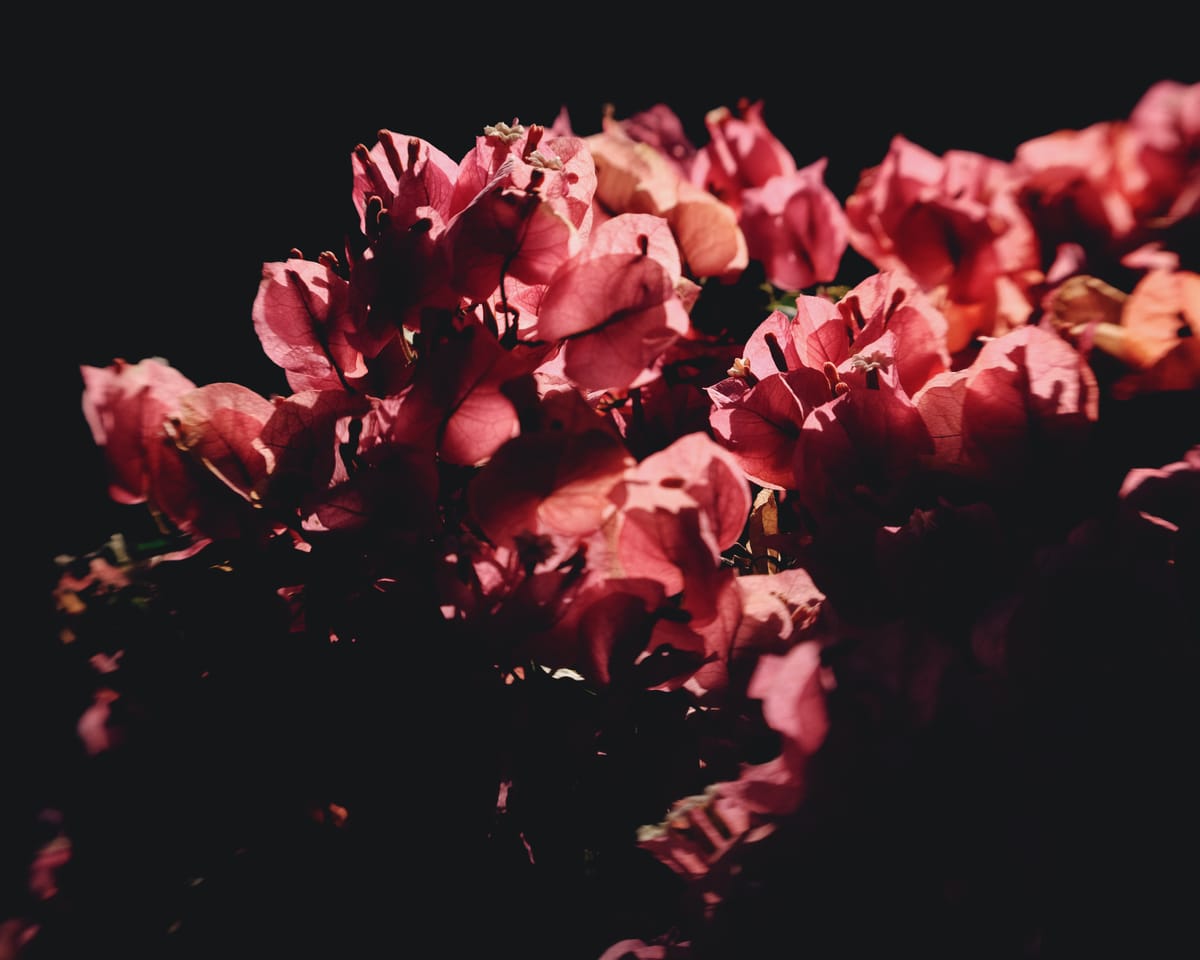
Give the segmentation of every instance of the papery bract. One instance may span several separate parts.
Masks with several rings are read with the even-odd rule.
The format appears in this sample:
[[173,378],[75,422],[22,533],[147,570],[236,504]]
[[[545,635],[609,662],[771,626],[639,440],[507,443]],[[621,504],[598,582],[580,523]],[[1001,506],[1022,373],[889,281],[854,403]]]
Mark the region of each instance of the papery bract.
[[436,436],[432,424],[414,423],[409,414],[412,392],[397,396],[372,399],[369,407],[361,416],[351,412],[332,421],[333,436],[338,454],[328,489],[304,502],[304,529],[315,531],[375,529],[412,539],[425,536],[438,526],[436,500],[439,488],[435,451]]
[[705,124],[711,141],[700,150],[691,168],[691,181],[711,192],[741,215],[744,190],[763,187],[775,177],[787,177],[796,172],[797,166],[790,152],[768,128],[763,118],[763,102],[740,104],[739,116],[725,107],[714,108],[705,115]]
[[[702,432],[680,438],[668,448],[651,455],[629,471],[623,486],[614,491],[621,507],[620,560],[627,575],[660,577],[671,594],[683,590],[684,568],[699,556],[700,562],[715,566],[721,551],[733,544],[741,534],[750,506],[749,489],[736,459]],[[680,513],[696,514],[695,524],[677,520]],[[708,557],[703,556],[702,544],[707,544]]]
[[772,574],[751,574],[737,577],[736,584],[742,596],[742,616],[733,649],[734,656],[746,656],[758,652],[784,653],[801,639],[809,639],[820,617],[826,598],[806,570],[795,568]]
[[1149,88],[1127,120],[1107,120],[1079,130],[1063,129],[1019,144],[1013,165],[1021,178],[1021,201],[1049,243],[1077,240],[1101,257],[1116,258],[1146,244],[1180,221],[1200,215],[1200,167],[1196,146],[1200,141],[1200,84],[1188,86],[1165,80]]
[[823,297],[799,295],[796,299],[794,316],[790,316],[780,310],[775,310],[754,329],[747,341],[741,354],[756,377],[762,379],[775,373],[796,370],[802,367],[819,371],[825,362],[840,363],[848,354],[853,332],[846,329],[845,319],[835,302]]
[[549,134],[539,125],[525,126],[515,121],[513,125],[499,124],[487,127],[459,166],[459,175],[449,209],[450,215],[455,216],[463,211],[503,173],[505,185],[526,192],[534,191],[586,238],[596,180],[594,163],[584,140],[573,135]]
[[1127,120],[1139,147],[1138,159],[1144,174],[1140,184],[1142,190],[1133,189],[1133,205],[1139,216],[1151,220],[1151,227],[1168,226],[1200,215],[1200,83],[1187,84],[1166,80],[1154,84],[1142,95]]
[[741,599],[734,586],[733,571],[720,565],[720,553],[739,538],[750,506],[749,488],[735,459],[703,433],[685,436],[664,450],[651,455],[629,471],[623,483],[612,490],[619,509],[608,538],[615,543],[615,561],[622,577],[649,578],[661,584],[667,595],[677,599],[681,617],[662,617],[653,627],[650,649],[665,647],[700,657],[680,678],[699,696],[724,688],[727,680],[728,658],[741,613]]
[[110,476],[109,494],[119,503],[132,504],[145,502],[151,494],[152,481],[164,458],[174,458],[175,452],[169,447],[165,426],[169,418],[177,412],[179,398],[195,388],[195,384],[165,362],[157,359],[146,359],[134,365],[120,360],[107,367],[82,366],[80,370],[84,384],[82,403],[84,415],[96,444],[103,449]]
[[[827,364],[844,373],[861,367],[894,368],[905,395],[950,365],[944,339],[946,320],[904,273],[887,271],[867,278],[835,304],[822,297],[797,296],[795,317],[774,310],[749,337],[742,360],[751,375],[747,378],[731,377],[707,389],[715,405],[709,418],[715,437],[737,457],[750,480],[781,491],[801,487],[805,460],[797,455],[801,429],[813,411],[835,399],[835,382],[830,382]],[[924,449],[924,441],[913,436],[917,449]]]
[[595,160],[597,173],[596,199],[611,213],[642,213],[664,217],[670,224],[689,272],[694,277],[736,278],[749,264],[745,238],[737,224],[735,212],[710,194],[686,180],[654,147],[631,139],[613,119],[606,118],[603,131],[586,139]]
[[[816,512],[839,511],[850,504],[864,489],[882,497],[899,487],[913,470],[920,455],[934,452],[933,440],[915,405],[902,388],[894,367],[886,365],[861,371],[849,360],[837,373],[849,389],[810,414],[805,421],[797,446],[802,499]],[[879,340],[884,355],[891,356],[892,333],[885,333]]]
[[629,138],[652,147],[676,168],[682,176],[688,177],[698,151],[687,135],[682,122],[678,115],[666,104],[660,103],[618,122],[620,128]]
[[634,463],[610,425],[596,414],[576,393],[560,394],[545,401],[545,416],[550,422],[540,430],[521,434],[501,446],[467,488],[472,514],[493,543],[511,546],[519,536],[554,535],[574,540],[596,531],[616,508],[608,494]]
[[827,159],[823,159],[792,173],[774,177],[761,186],[742,191],[739,224],[746,238],[749,257],[764,264],[767,280],[775,286],[791,290],[806,288],[818,283],[826,283],[835,279],[848,243],[846,216],[841,204],[823,181]]
[[360,217],[360,228],[370,247],[350,262],[355,324],[346,336],[348,343],[372,360],[397,334],[400,328],[420,329],[422,310],[431,307],[453,309],[458,301],[450,287],[448,246],[442,242],[451,214],[451,201],[459,174],[458,165],[435,146],[419,138],[401,136],[380,129],[378,143],[368,151],[362,144],[353,152],[353,200]]
[[425,354],[415,372],[406,416],[412,429],[435,434],[438,454],[446,462],[463,465],[480,465],[505,442],[519,433],[520,425],[516,408],[505,391],[510,383],[528,377],[544,357],[545,351],[510,351],[503,349],[492,334],[477,322],[469,324]]
[[1033,458],[1065,458],[1083,441],[1088,425],[1098,418],[1098,389],[1094,375],[1078,353],[1061,339],[1037,326],[1028,326],[986,343],[971,365],[963,399],[963,434],[968,453],[1000,478],[1024,467]]
[[734,456],[748,479],[762,486],[780,490],[795,489],[800,482],[796,469],[795,446],[806,418],[815,407],[831,399],[828,383],[820,372],[801,366],[795,372],[768,376],[752,386],[744,379],[731,377],[708,388],[708,394],[713,403],[709,421],[715,438]]
[[923,459],[924,465],[934,469],[956,471],[964,466],[963,445],[963,409],[969,377],[969,369],[942,372],[926,382],[912,398],[927,428],[933,443],[933,451]]
[[267,490],[270,500],[283,509],[299,510],[301,503],[311,504],[313,497],[322,498],[329,488],[344,478],[344,466],[339,459],[337,429],[338,421],[348,417],[362,417],[371,407],[371,402],[365,397],[340,390],[311,390],[277,400],[255,443],[266,459],[269,475]]
[[563,373],[578,386],[590,389],[622,390],[652,376],[652,367],[668,346],[689,329],[688,316],[676,293],[679,263],[677,253],[659,218],[642,215],[621,215],[597,227],[586,250],[556,272],[542,301],[538,321],[538,336],[547,341],[567,340],[563,348]]
[[459,165],[440,149],[422,138],[380,130],[378,141],[370,150],[357,149],[352,156],[353,187],[352,200],[360,218],[360,231],[369,237],[375,229],[366,219],[370,198],[374,196],[381,200],[381,215],[386,215],[399,232],[406,232],[429,211],[435,211],[443,224],[452,216],[451,204],[459,174]]
[[1114,394],[1126,398],[1134,393],[1161,390],[1200,390],[1200,274],[1188,271],[1154,271],[1145,274],[1122,305],[1119,328],[1103,325],[1098,327],[1093,338],[1094,345],[1116,356],[1136,371],[1114,384]]
[[182,396],[179,401],[179,416],[174,426],[177,445],[201,462],[215,477],[245,499],[256,495],[267,475],[267,462],[256,442],[264,426],[274,413],[273,403],[235,382],[204,385]]
[[353,327],[350,286],[329,265],[291,258],[284,263],[264,263],[262,278],[252,311],[254,326],[267,356],[284,370],[293,391],[332,389],[345,385],[345,380],[363,377],[367,370],[362,353],[348,343]]
[[591,204],[597,178],[591,156],[583,140],[575,137],[544,137],[544,129],[536,125],[527,128],[516,124],[492,126],[463,160],[450,209],[453,217],[446,239],[451,251],[454,285],[459,292],[475,300],[485,299],[509,275],[528,283],[546,283],[561,264],[574,255],[591,230]]
[[[662,825],[639,829],[638,843],[672,869],[687,876],[700,877],[735,843],[751,843],[770,830],[772,819],[795,812],[805,795],[805,775],[810,757],[820,749],[829,731],[830,723],[820,671],[820,646],[815,642],[801,642],[784,655],[764,654],[758,662],[746,695],[763,701],[763,715],[769,726],[781,734],[781,752],[776,758],[760,764],[743,764],[738,780],[716,782],[707,788],[703,797],[688,798],[675,805]],[[714,838],[707,844],[695,842],[700,820],[725,824],[725,831],[713,830]],[[698,816],[689,815],[693,808]]]
[[[951,359],[947,346],[948,323],[944,315],[904,271],[883,271],[869,276],[845,294],[831,310],[823,299],[805,296],[797,299],[797,316],[787,330],[796,355],[808,366],[819,368],[828,361],[839,367],[855,355],[867,356],[876,353],[880,338],[889,337],[889,346],[883,351],[889,365],[895,363],[902,387],[911,395],[932,376],[950,367]],[[757,330],[747,345],[747,355],[757,356],[763,349],[755,342],[759,335]]]
[[947,345],[952,354],[967,345],[975,334],[999,334],[1026,321],[1033,308],[1026,295],[1030,285],[1041,280],[1039,240],[1017,200],[1018,176],[1009,164],[967,151],[950,151],[940,158],[900,136],[895,136],[882,163],[863,172],[853,194],[846,200],[850,245],[881,270],[901,269],[913,275],[923,290],[932,294],[950,322]]
[[482,300],[490,296],[509,274],[527,283],[545,283],[578,249],[579,239],[574,227],[533,192],[518,191],[503,184],[509,172],[506,167],[451,224],[446,237],[453,266],[452,281],[457,293],[474,300]]

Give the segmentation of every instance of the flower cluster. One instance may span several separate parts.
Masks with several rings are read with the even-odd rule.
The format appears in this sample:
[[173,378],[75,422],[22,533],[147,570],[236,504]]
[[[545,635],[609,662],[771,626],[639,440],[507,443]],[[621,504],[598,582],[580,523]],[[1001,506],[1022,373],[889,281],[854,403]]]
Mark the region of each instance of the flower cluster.
[[[243,777],[257,792],[236,802],[208,785],[206,843],[155,861],[142,837],[135,875],[224,876],[227,892],[267,876],[281,904],[313,901],[276,866],[281,848],[320,849],[305,875],[337,918],[324,932],[332,956],[361,955],[395,930],[401,886],[365,879],[373,858],[425,888],[402,923],[472,917],[457,944],[560,957],[763,956],[796,923],[819,957],[922,947],[924,955],[1064,955],[1083,937],[1039,870],[1068,856],[1055,840],[1008,850],[975,819],[1034,836],[1063,826],[1061,811],[1014,805],[1012,784],[1042,782],[1052,804],[1078,800],[1041,736],[1057,737],[1085,781],[1097,774],[1071,722],[1112,730],[1106,697],[1131,694],[1114,677],[1132,661],[1167,675],[1194,661],[1194,611],[1181,601],[1194,565],[1200,442],[1193,401],[1200,386],[1200,281],[1190,240],[1200,219],[1200,86],[1161,81],[1127,118],[1019,144],[1011,162],[958,150],[939,157],[899,135],[843,204],[824,184],[825,159],[800,168],[752,102],[709,111],[699,148],[665,104],[577,136],[565,111],[551,124],[492,123],[459,161],[420,137],[384,131],[350,155],[357,229],[336,252],[265,263],[251,317],[265,354],[284,371],[291,394],[267,397],[235,382],[198,384],[160,358],[83,367],[83,413],[108,462],[112,498],[146,506],[164,538],[152,557],[134,556],[121,542],[64,563],[56,597],[73,650],[87,656],[77,733],[89,763],[126,755],[128,775],[171,751],[146,732],[156,722],[194,748],[206,778]],[[70,943],[45,901],[87,894],[90,872],[69,874],[73,822],[66,816],[37,858],[33,917]],[[731,289],[748,293],[741,315],[695,319]],[[183,894],[155,901],[163,917],[195,911]],[[1133,445],[1146,414],[1162,429],[1160,444]],[[876,272],[840,275],[850,247]],[[956,836],[978,845],[981,867],[956,850]],[[872,930],[844,926],[862,908],[873,913]],[[233,922],[210,905],[209,927]]]

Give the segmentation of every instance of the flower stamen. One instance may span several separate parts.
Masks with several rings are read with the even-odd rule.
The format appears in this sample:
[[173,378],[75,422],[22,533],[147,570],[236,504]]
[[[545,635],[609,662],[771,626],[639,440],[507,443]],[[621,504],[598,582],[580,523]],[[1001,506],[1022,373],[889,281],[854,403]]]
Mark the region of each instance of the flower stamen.
[[759,382],[757,376],[751,372],[751,363],[749,359],[739,357],[734,359],[733,364],[727,371],[728,376],[746,381],[748,386],[754,386]]
[[879,390],[879,371],[888,369],[892,362],[892,358],[877,350],[869,354],[859,353],[850,358],[850,364],[855,371],[865,373],[866,377],[866,386],[870,389]]
[[501,122],[494,125],[485,125],[484,130],[484,136],[497,138],[504,143],[510,145],[520,139],[526,133],[526,129],[515,117],[512,125]]

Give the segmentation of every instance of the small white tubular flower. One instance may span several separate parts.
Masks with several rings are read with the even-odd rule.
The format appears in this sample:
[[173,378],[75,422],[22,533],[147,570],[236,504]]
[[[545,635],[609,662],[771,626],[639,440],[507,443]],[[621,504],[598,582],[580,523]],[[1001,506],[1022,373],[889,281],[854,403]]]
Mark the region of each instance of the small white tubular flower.
[[500,139],[503,143],[512,144],[521,138],[526,132],[526,128],[515,120],[512,126],[503,122],[492,125],[484,126],[484,136],[493,137]]

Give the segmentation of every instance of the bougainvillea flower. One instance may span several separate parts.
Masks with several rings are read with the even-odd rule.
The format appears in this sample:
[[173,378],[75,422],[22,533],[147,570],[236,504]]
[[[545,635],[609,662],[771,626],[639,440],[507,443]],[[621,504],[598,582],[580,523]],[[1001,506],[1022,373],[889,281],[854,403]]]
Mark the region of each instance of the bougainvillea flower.
[[1024,323],[1033,309],[1026,292],[1041,279],[1039,239],[1018,202],[1019,177],[1010,165],[969,151],[949,151],[941,158],[900,136],[895,136],[882,163],[863,172],[853,194],[846,201],[850,245],[881,270],[902,269],[910,273],[949,319],[948,348],[953,353],[961,350],[977,334],[995,335]]
[[1136,218],[1122,180],[1119,157],[1128,152],[1128,127],[1122,122],[1107,121],[1079,130],[1061,130],[1022,143],[1016,150],[1014,165],[1022,179],[1021,190],[1022,202],[1029,210],[1040,233],[1054,241],[1078,239],[1086,246],[1105,250],[1125,240],[1135,229]]
[[854,329],[847,330],[845,320],[835,303],[824,297],[801,295],[796,298],[795,313],[792,317],[780,310],[774,310],[751,333],[742,352],[743,359],[758,380],[778,372],[790,371],[805,367],[819,371],[825,362],[839,363],[848,356]]
[[653,148],[675,167],[681,176],[688,177],[698,151],[687,135],[681,119],[668,105],[660,103],[618,122],[620,127],[629,138]]
[[404,327],[420,330],[422,309],[432,306],[452,309],[457,303],[449,286],[448,247],[441,241],[451,216],[451,204],[459,172],[457,163],[425,140],[380,130],[377,144],[369,150],[361,143],[352,154],[353,200],[368,247],[358,256],[351,256],[350,267],[355,304],[369,304],[371,309],[355,309],[355,328],[347,334],[347,341],[371,360]]
[[1116,309],[1117,317],[1112,317],[1112,310],[1090,323],[1073,327],[1071,333],[1086,337],[1091,346],[1121,360],[1132,371],[1113,384],[1114,395],[1125,399],[1135,393],[1165,390],[1190,390],[1200,388],[1200,275],[1189,271],[1152,270],[1142,278],[1127,297],[1110,298],[1108,302]]
[[715,108],[705,115],[705,125],[711,141],[699,151],[691,168],[692,182],[711,192],[741,215],[743,191],[763,187],[775,177],[788,177],[797,171],[795,160],[788,150],[768,128],[763,118],[763,102],[742,102],[736,115],[726,107]]
[[697,278],[715,277],[733,279],[740,275],[749,262],[745,238],[737,223],[736,212],[711,194],[686,180],[666,158],[650,145],[633,140],[613,118],[606,118],[602,132],[585,138],[595,162],[597,175],[596,198],[610,213],[642,213],[663,217],[669,222],[689,274]]
[[[688,689],[700,699],[718,695],[727,685],[729,655],[741,616],[741,600],[733,570],[719,564],[719,552],[738,537],[749,505],[745,482],[732,459],[704,434],[695,434],[635,466],[630,465],[608,496],[616,509],[585,544],[588,567],[586,581],[556,623],[530,636],[530,651],[541,664],[575,669],[597,684],[618,683],[644,689]],[[589,506],[588,517],[600,515]]]
[[504,167],[494,180],[450,225],[446,238],[452,263],[452,284],[459,294],[476,301],[488,298],[509,274],[527,283],[547,283],[554,271],[577,252],[579,245],[578,233],[570,223],[541,199],[536,190],[521,191],[505,185],[513,167]]
[[968,369],[934,377],[915,399],[932,435],[939,437],[937,460],[956,458],[960,467],[1001,482],[1034,463],[1069,457],[1086,435],[1089,424],[1098,418],[1098,388],[1094,374],[1075,349],[1053,333],[1037,326],[1027,326],[985,343]]
[[362,353],[348,342],[353,334],[350,285],[326,263],[289,259],[284,263],[264,263],[261,283],[252,310],[254,327],[266,355],[285,371],[289,384],[294,391],[333,389],[346,386],[347,382],[365,376],[367,371]]
[[742,598],[742,617],[734,643],[733,656],[745,656],[752,653],[784,653],[802,639],[812,639],[827,597],[816,585],[807,571],[801,568],[792,568],[769,574],[749,574],[737,577],[736,583]]
[[[809,364],[813,365],[819,349],[826,354],[824,359],[840,367],[855,355],[866,355],[874,352],[876,343],[887,334],[892,338],[892,344],[886,352],[896,367],[901,385],[911,397],[929,378],[951,367],[951,357],[947,348],[949,325],[945,316],[903,271],[884,271],[868,277],[847,293],[835,306],[845,332],[843,348],[827,324],[808,336]],[[820,316],[809,302],[809,316]]]
[[[783,735],[781,759],[793,775],[800,775],[806,758],[816,753],[830,729],[821,674],[819,644],[805,642],[795,645],[786,655],[764,654],[759,661],[747,691],[747,697],[762,700],[764,718],[770,728]],[[787,807],[774,807],[771,812],[785,812]]]
[[[838,397],[837,387],[874,368],[876,383],[879,368],[894,368],[906,407],[909,393],[949,366],[950,359],[945,346],[946,321],[904,272],[888,271],[868,278],[835,304],[822,297],[798,296],[794,318],[776,310],[759,325],[746,343],[741,370],[707,390],[715,405],[709,419],[716,438],[737,457],[750,480],[773,489],[798,489],[802,482],[803,460],[796,457],[801,431],[812,412]],[[926,442],[911,434],[919,450]]]
[[462,465],[480,465],[505,442],[520,432],[520,417],[512,399],[511,384],[532,377],[532,372],[546,356],[546,349],[526,348],[505,350],[491,333],[479,323],[469,322],[427,351],[417,366],[406,405],[406,429],[419,433],[427,431],[435,437],[439,457],[447,462]]
[[254,442],[273,410],[270,402],[239,384],[224,383],[195,388],[177,397],[173,411],[163,418],[146,462],[147,501],[182,532],[195,538],[194,549],[212,538],[241,535],[248,513],[247,504],[256,500],[268,466]]
[[371,401],[364,396],[339,390],[312,390],[276,400],[272,414],[265,423],[255,443],[267,461],[269,478],[263,498],[271,507],[284,513],[298,511],[311,512],[313,497],[320,498],[344,473],[344,466],[339,462],[337,426],[343,418],[362,417],[371,407]]
[[152,477],[159,471],[162,458],[176,456],[169,446],[165,427],[170,417],[178,413],[178,399],[195,388],[195,384],[161,359],[146,359],[133,365],[119,359],[107,367],[84,366],[80,368],[84,384],[82,408],[95,443],[103,449],[110,477],[109,494],[118,503],[132,504],[145,502],[151,493]]
[[[648,689],[673,679],[679,681],[698,667],[702,657],[693,652],[664,647],[657,654],[651,639],[658,623],[666,616],[677,616],[677,607],[668,600],[661,584],[650,579],[592,577],[570,602],[560,618],[549,630],[528,635],[528,647],[537,662],[553,667],[577,670],[588,681],[602,687],[615,684],[633,688]],[[639,666],[651,660],[644,669]]]
[[1140,218],[1149,222],[1152,228],[1163,227],[1200,215],[1200,82],[1188,85],[1169,79],[1153,84],[1141,97],[1129,117],[1128,124],[1138,148],[1138,168],[1144,173],[1139,183],[1130,185],[1132,203]]
[[1200,142],[1200,84],[1188,86],[1167,80],[1150,87],[1127,120],[1105,120],[1080,130],[1063,129],[1018,145],[1013,166],[1022,179],[1021,200],[1045,241],[1051,244],[1076,240],[1100,257],[1113,259],[1164,235],[1165,229],[1200,212],[1200,166],[1195,145]]
[[797,370],[784,374],[776,373],[759,380],[753,386],[745,377],[730,377],[708,388],[707,393],[713,404],[709,420],[714,437],[735,457],[747,479],[762,486],[779,490],[795,489],[800,483],[796,470],[795,447],[805,420],[815,407],[831,399],[829,384],[821,373],[801,365]]
[[275,409],[271,401],[237,383],[216,383],[200,387],[180,397],[178,417],[172,423],[176,445],[233,491],[247,500],[255,497],[267,475],[267,462],[256,442],[267,421],[273,416]]
[[[751,506],[749,489],[736,458],[702,432],[680,438],[665,449],[649,456],[629,472],[622,487],[615,491],[621,510],[621,529],[618,535],[620,562],[626,575],[659,578],[671,594],[682,592],[686,567],[708,546],[705,562],[715,566],[722,551],[738,541]],[[681,512],[694,512],[698,522],[692,530],[670,529]],[[687,543],[677,540],[681,534]]]
[[846,217],[841,204],[823,180],[827,159],[823,158],[791,174],[774,177],[762,186],[744,190],[741,195],[740,225],[746,237],[750,257],[764,264],[767,280],[775,286],[791,291],[834,280],[848,244]]
[[[763,716],[769,726],[781,734],[781,753],[765,763],[743,765],[739,779],[711,784],[703,796],[685,799],[674,806],[661,824],[640,828],[637,843],[677,873],[701,878],[735,843],[755,842],[777,817],[795,812],[805,795],[807,763],[825,741],[830,725],[821,670],[819,643],[801,642],[783,655],[764,654],[759,660],[747,690],[748,697],[762,700]],[[705,817],[724,826],[703,849],[696,849],[696,823]]]
[[[747,478],[762,486],[779,490],[794,489],[799,485],[794,448],[805,419],[814,408],[832,399],[831,387],[824,373],[801,358],[814,349],[821,358],[842,348],[846,338],[835,305],[822,298],[798,297],[796,318],[775,310],[756,329],[727,377],[706,389],[713,406],[709,419],[713,435],[738,461]],[[823,336],[836,342],[827,345],[820,340]]]
[[459,173],[457,164],[427,141],[380,130],[377,144],[369,150],[360,144],[352,155],[353,199],[368,247],[349,261],[356,322],[345,338],[371,360],[404,328],[420,330],[422,310],[429,307],[453,309],[458,302],[449,285],[448,247],[441,241],[451,216],[451,201]]
[[1125,525],[1145,549],[1144,555],[1158,557],[1164,566],[1174,566],[1187,538],[1194,538],[1200,522],[1200,445],[1189,447],[1182,459],[1157,468],[1135,468],[1125,476],[1118,493]]
[[887,332],[895,338],[894,360],[904,389],[911,394],[931,376],[949,367],[951,360],[946,344],[948,321],[905,271],[885,271],[869,276],[834,303],[827,298],[803,295],[797,297],[794,318],[775,310],[747,340],[743,356],[758,377],[780,369],[794,370],[803,365],[818,371],[828,362],[839,368],[854,355],[871,352],[873,343]]
[[452,265],[452,280],[458,293],[478,301],[488,297],[508,275],[528,283],[546,283],[557,268],[576,253],[588,235],[596,176],[591,156],[583,140],[573,137],[544,138],[543,127],[499,124],[477,139],[477,145],[463,160],[450,209],[453,217],[446,238]]
[[[612,408],[611,415],[627,447],[636,458],[641,459],[670,445],[678,436],[707,430],[711,403],[704,388],[695,382],[681,382],[664,375],[630,392],[625,401]],[[663,370],[671,369],[672,351],[663,356]],[[681,338],[676,344],[695,342]]]
[[738,540],[750,507],[749,488],[735,459],[702,432],[684,437],[630,469],[621,484],[613,488],[612,497],[619,507],[604,538],[614,546],[611,562],[616,576],[654,580],[678,603],[679,617],[662,617],[653,627],[649,650],[664,647],[701,657],[680,678],[698,695],[722,689],[727,681],[728,657],[740,618],[741,600],[734,585],[733,571],[719,564],[720,553]]
[[848,243],[845,214],[840,202],[824,184],[825,158],[799,170],[791,154],[767,127],[762,118],[762,102],[740,104],[740,117],[723,107],[710,111],[704,118],[711,140],[695,157],[689,179],[733,208],[747,242],[748,256],[764,265],[768,281],[778,287],[794,290],[833,280]]
[[895,364],[890,361],[895,355],[893,335],[888,331],[876,343],[879,348],[868,354],[858,354],[837,370],[836,398],[812,411],[806,419],[796,446],[797,473],[801,480],[799,491],[805,504],[813,513],[826,515],[857,503],[865,491],[884,501],[891,492],[902,487],[920,456],[934,452],[933,440],[916,406],[901,386]]
[[563,372],[571,382],[585,389],[621,391],[653,376],[653,366],[669,345],[690,329],[687,313],[676,292],[679,258],[670,235],[660,218],[632,214],[615,217],[594,229],[588,248],[556,272],[542,301],[538,321],[538,334],[544,341],[563,341]]
[[341,391],[309,391],[276,401],[274,411],[255,443],[270,464],[263,503],[290,523],[315,532],[364,528],[367,524],[415,534],[428,529],[434,521],[433,505],[438,487],[435,462],[436,423],[415,425],[405,414],[409,394],[394,397],[370,398]]
[[577,393],[558,393],[544,400],[542,429],[523,433],[502,445],[471,483],[467,495],[473,517],[494,544],[513,546],[520,537],[561,537],[573,542],[599,529],[616,508],[608,494],[634,464],[611,424],[596,414]]
[[[796,469],[796,445],[801,429],[812,410],[833,398],[826,377],[800,359],[800,349],[807,353],[810,345],[797,331],[809,328],[809,303],[823,319],[832,320],[839,316],[831,301],[804,297],[797,299],[797,318],[775,310],[755,330],[746,344],[743,356],[735,361],[729,376],[706,389],[714,405],[708,419],[715,439],[736,458],[747,478],[759,485],[777,490],[793,490],[800,484]],[[846,341],[839,325],[835,332],[839,343]]]
[[381,201],[380,215],[386,215],[400,232],[407,232],[414,223],[432,211],[440,218],[442,228],[452,214],[451,203],[459,176],[459,165],[436,146],[421,138],[380,130],[377,142],[369,151],[364,146],[352,153],[352,200],[360,218],[360,231],[369,238],[376,228],[365,219],[373,196]]
[[512,125],[501,123],[488,126],[459,165],[459,173],[449,211],[451,217],[456,217],[503,174],[503,185],[518,191],[536,190],[539,196],[586,238],[596,182],[595,166],[583,138],[550,132],[538,125],[525,126],[514,120]]

